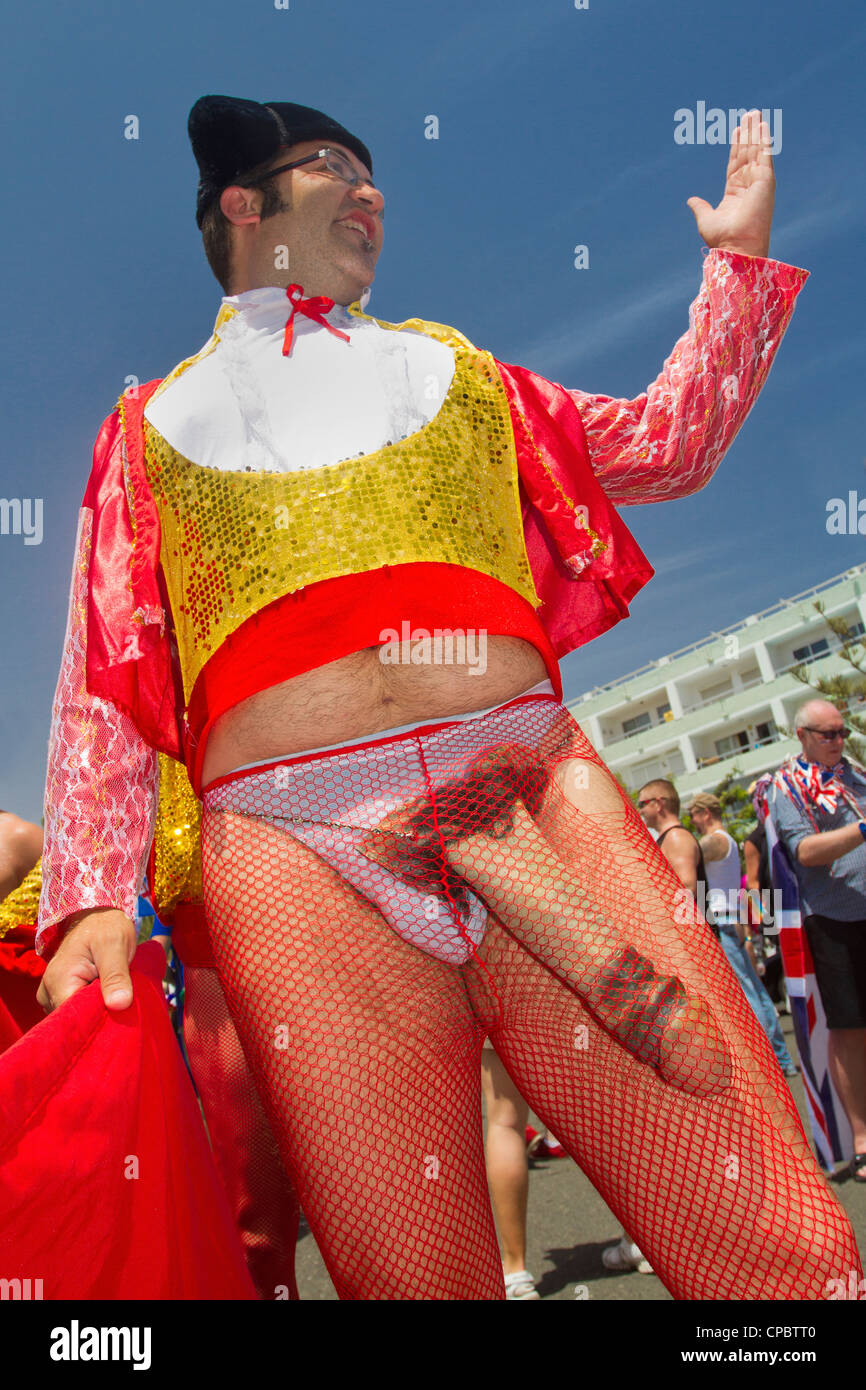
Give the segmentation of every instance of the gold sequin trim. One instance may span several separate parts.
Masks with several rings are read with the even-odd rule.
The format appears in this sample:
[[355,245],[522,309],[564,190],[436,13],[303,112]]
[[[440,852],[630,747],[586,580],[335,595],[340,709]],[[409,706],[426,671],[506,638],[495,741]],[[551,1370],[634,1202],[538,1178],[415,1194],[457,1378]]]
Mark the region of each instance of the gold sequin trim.
[[0,903],[0,938],[19,926],[35,925],[37,921],[42,880],[41,857],[36,865],[30,870],[18,887]]
[[154,836],[154,859],[155,867],[153,895],[161,913],[168,915],[180,901],[202,902],[200,832],[201,804],[194,794],[184,766],[165,755],[159,754],[159,801]]

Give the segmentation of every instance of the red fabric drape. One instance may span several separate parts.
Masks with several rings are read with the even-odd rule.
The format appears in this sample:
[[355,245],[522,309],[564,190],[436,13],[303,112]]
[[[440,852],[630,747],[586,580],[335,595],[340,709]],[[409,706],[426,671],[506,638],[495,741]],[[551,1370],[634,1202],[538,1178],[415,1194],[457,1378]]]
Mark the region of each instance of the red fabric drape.
[[34,948],[35,926],[23,925],[9,930],[0,942],[0,1052],[2,1052],[33,1026],[43,1020],[44,1014],[36,999],[38,983],[46,967],[46,961],[37,955]]
[[0,992],[0,1054],[12,1046],[22,1035],[23,1030],[5,1003]]
[[41,1279],[44,1299],[253,1299],[255,1294],[190,1083],[170,1023],[161,987],[165,956],[159,944],[149,942],[138,950],[133,965],[133,1006],[119,1014],[106,1011],[97,982],[84,988],[0,1056],[0,1271],[5,1279]]
[[[558,659],[592,640],[627,616],[630,599],[652,578],[654,571],[594,475],[579,410],[566,390],[525,369],[495,361],[509,399],[523,502],[524,539],[535,585],[543,606],[537,612]],[[592,557],[592,544],[599,541],[599,553]]]
[[90,693],[109,700],[132,717],[141,735],[155,748],[182,759],[179,719],[183,707],[164,624],[163,601],[158,576],[161,529],[157,510],[146,477],[142,429],[143,409],[159,383],[155,380],[125,394],[122,403],[127,428],[124,434],[118,410],[104,422],[94,449],[93,467],[82,505],[93,510],[87,625],[87,686]]

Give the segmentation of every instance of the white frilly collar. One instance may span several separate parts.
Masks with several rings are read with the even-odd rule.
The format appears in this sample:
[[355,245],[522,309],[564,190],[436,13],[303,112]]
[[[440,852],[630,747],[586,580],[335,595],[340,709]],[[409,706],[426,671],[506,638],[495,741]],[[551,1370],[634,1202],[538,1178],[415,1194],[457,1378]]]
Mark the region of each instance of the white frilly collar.
[[[285,288],[277,286],[265,286],[222,298],[219,317],[225,317],[225,311],[231,311],[245,320],[248,326],[261,328],[284,323],[290,311]],[[338,325],[350,322],[352,316],[348,307],[336,304],[325,316],[329,322]],[[366,311],[372,292],[371,287],[366,287],[359,301],[354,301],[362,313]]]

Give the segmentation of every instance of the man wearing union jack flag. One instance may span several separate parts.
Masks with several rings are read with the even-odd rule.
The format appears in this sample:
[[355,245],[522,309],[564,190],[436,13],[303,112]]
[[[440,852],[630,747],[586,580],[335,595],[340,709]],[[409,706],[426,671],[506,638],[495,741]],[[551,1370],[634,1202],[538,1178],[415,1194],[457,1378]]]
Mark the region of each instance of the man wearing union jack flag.
[[774,780],[771,814],[780,841],[788,850],[797,878],[806,933],[827,1021],[829,1073],[851,1126],[854,1152],[850,1173],[855,1181],[866,1182],[866,773],[841,755],[848,731],[836,707],[823,700],[811,700],[798,710],[794,719],[802,753],[782,766]]

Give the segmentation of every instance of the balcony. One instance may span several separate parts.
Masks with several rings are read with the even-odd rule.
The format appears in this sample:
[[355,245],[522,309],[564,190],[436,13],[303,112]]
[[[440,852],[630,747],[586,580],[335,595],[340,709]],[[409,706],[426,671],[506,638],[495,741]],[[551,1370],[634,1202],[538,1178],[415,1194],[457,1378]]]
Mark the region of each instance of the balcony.
[[781,737],[774,740],[766,740],[752,748],[714,760],[702,760],[707,765],[699,767],[695,773],[685,774],[676,778],[676,786],[682,800],[688,805],[687,799],[701,791],[712,790],[730,775],[749,782],[757,778],[767,771],[773,771],[786,759],[801,751],[798,739]]
[[715,644],[723,653],[725,637],[732,634],[742,635],[747,649],[758,640],[777,642],[786,634],[810,630],[821,621],[811,605],[816,598],[824,598],[831,616],[856,608],[866,586],[866,565],[859,565],[804,592],[783,600],[752,616],[715,633],[710,634],[638,669],[585,693],[574,705],[573,713],[577,719],[591,713],[600,717],[625,708],[631,702],[651,698],[661,692],[665,681],[674,681],[695,673],[701,664],[705,666],[720,665],[710,655]]
[[782,737],[779,733],[775,733],[748,745],[744,745],[730,753],[710,755],[698,758],[697,762],[699,770],[726,762],[736,762],[738,758],[742,758],[751,752],[779,742]]
[[704,708],[709,705],[715,704],[722,700],[764,684],[764,679],[760,674],[755,677],[743,682],[736,688],[732,687],[730,691],[720,695],[711,695],[683,704],[683,714],[689,713]]
[[[697,737],[713,729],[724,730],[733,723],[744,720],[749,723],[764,722],[772,716],[770,701],[776,699],[786,700],[799,696],[802,701],[809,697],[809,689],[790,674],[793,667],[802,664],[794,662],[779,670],[772,681],[752,680],[737,691],[692,705],[680,718],[669,721],[655,719],[651,726],[611,739],[605,738],[601,751],[606,762],[630,762],[634,759],[659,752],[667,745],[675,745],[681,736]],[[835,650],[808,663],[816,676],[826,676],[849,673],[851,667],[838,655],[838,642]],[[580,705],[574,705],[571,712],[580,724],[582,712]]]

